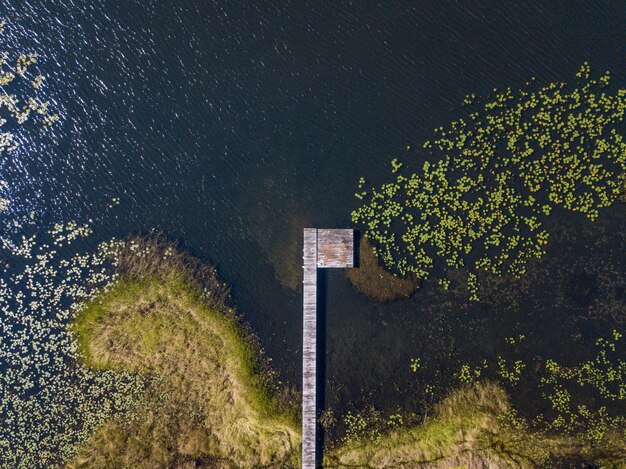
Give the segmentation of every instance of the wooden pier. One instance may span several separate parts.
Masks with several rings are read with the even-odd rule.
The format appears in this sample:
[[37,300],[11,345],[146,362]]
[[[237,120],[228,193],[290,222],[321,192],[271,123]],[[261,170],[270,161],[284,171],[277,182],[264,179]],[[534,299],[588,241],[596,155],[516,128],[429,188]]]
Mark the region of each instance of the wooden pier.
[[317,362],[317,268],[354,268],[354,231],[350,229],[328,229],[304,228],[303,259],[304,278],[303,283],[303,380],[302,403],[302,469],[316,469],[317,441],[317,408],[316,404]]

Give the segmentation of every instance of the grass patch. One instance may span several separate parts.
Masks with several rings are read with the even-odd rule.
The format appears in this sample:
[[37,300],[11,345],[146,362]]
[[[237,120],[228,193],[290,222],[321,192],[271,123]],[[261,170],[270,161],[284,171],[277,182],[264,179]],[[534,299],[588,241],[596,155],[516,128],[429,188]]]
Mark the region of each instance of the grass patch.
[[[297,466],[301,441],[296,411],[280,403],[273,393],[272,380],[267,374],[257,342],[232,309],[225,306],[226,292],[211,271],[206,270],[181,253],[172,251],[166,256],[167,244],[159,239],[136,240],[138,248],[121,254],[123,277],[110,289],[82,311],[73,327],[81,351],[88,366],[98,368],[130,370],[155,376],[154,384],[146,394],[140,408],[131,418],[109,423],[96,432],[69,467],[288,467]],[[209,278],[210,282],[198,283]]]

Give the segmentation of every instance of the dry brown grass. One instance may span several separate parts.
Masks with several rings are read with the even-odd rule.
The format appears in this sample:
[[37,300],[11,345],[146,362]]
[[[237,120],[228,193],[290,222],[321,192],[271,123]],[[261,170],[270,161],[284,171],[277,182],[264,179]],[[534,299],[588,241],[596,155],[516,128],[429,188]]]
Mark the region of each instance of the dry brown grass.
[[402,278],[394,275],[380,266],[378,260],[371,244],[367,238],[363,237],[360,242],[359,257],[359,267],[354,269],[347,269],[346,274],[352,285],[362,294],[380,303],[388,302],[397,299],[411,296],[419,286],[419,280],[413,276]]

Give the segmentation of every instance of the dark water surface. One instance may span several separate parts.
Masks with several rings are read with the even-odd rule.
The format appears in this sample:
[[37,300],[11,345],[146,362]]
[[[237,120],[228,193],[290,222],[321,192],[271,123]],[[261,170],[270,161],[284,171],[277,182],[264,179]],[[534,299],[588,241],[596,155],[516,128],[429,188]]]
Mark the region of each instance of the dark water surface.
[[[15,216],[35,210],[45,220],[92,219],[97,241],[155,227],[184,242],[195,254],[218,265],[222,278],[232,286],[234,302],[249,320],[287,382],[299,386],[301,326],[301,231],[303,226],[346,227],[357,201],[353,196],[360,175],[375,183],[384,179],[390,158],[406,155],[406,145],[416,146],[459,113],[465,94],[485,94],[495,87],[519,87],[533,75],[541,82],[569,80],[586,59],[597,71],[611,70],[615,83],[626,86],[626,5],[623,1],[467,2],[367,2],[165,1],[21,1],[1,2],[0,14],[9,21],[4,40],[9,50],[35,50],[41,55],[40,69],[48,75],[47,92],[64,117],[54,131],[25,142],[19,151],[0,161],[0,178],[12,181],[8,193]],[[529,337],[527,355],[560,355],[574,361],[598,336],[623,323],[624,279],[624,206],[619,204],[603,213],[598,223],[572,219],[563,225],[546,259],[533,268],[526,279],[497,287],[480,304],[468,304],[463,294],[445,293],[428,284],[411,299],[379,307],[356,294],[340,271],[327,273],[327,403],[342,408],[367,401],[387,410],[420,408],[421,384],[449,373],[458,361],[479,361],[506,352],[503,339],[523,332]],[[408,364],[416,356],[426,363],[424,376],[412,375]],[[106,208],[113,197],[122,198],[119,207]]]

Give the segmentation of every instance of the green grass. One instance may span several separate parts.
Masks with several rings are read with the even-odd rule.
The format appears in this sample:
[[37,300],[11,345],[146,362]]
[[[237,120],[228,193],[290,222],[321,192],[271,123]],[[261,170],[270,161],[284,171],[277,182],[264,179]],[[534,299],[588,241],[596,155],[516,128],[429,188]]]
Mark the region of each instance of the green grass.
[[486,383],[482,385],[462,389],[451,394],[438,407],[435,416],[431,418],[423,425],[391,431],[375,441],[364,439],[342,445],[328,453],[325,459],[325,467],[414,467],[406,465],[433,463],[437,461],[453,460],[460,465],[461,460],[468,457],[498,463],[502,462],[500,458],[485,451],[489,446],[487,435],[498,430],[497,415],[508,409],[508,400],[505,392],[494,384]]

